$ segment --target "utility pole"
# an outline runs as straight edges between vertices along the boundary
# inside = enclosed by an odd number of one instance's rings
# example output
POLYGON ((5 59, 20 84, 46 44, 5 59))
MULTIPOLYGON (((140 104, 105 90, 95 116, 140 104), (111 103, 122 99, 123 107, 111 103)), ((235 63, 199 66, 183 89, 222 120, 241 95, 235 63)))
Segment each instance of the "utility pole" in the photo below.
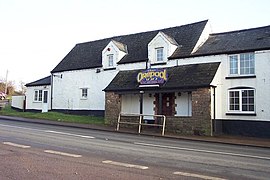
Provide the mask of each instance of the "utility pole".
POLYGON ((7 94, 8 80, 8 69, 6 72, 6 79, 5 79, 6 81, 5 84, 6 82, 5 87, 5 94, 7 94))

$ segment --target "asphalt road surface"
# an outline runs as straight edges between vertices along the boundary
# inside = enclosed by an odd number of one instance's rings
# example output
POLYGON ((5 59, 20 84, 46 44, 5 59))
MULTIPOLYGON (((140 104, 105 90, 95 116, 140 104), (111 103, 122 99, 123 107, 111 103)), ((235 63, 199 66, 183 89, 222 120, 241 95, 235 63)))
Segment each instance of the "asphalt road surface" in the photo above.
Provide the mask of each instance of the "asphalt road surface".
POLYGON ((270 149, 245 146, 241 146, 224 144, 182 140, 130 134, 75 128, 28 123, 4 120, 0 119, 0 180, 19 179, 109 179, 208 179, 212 180, 235 179, 270 179, 270 149))

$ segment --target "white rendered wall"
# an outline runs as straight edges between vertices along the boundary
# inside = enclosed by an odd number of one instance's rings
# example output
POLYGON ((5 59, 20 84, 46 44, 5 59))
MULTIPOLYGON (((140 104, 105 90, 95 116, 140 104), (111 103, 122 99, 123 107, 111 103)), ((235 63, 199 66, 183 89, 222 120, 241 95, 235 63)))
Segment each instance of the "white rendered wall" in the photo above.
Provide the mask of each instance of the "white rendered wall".
MULTIPOLYGON (((196 63, 215 62, 219 61, 221 63, 217 72, 211 84, 211 85, 216 86, 215 93, 216 99, 215 109, 216 119, 223 119, 252 120, 257 120, 270 121, 270 111, 268 107, 270 107, 270 99, 269 95, 270 89, 270 72, 268 69, 270 66, 270 51, 259 51, 255 53, 255 73, 256 77, 254 78, 225 79, 229 76, 229 55, 219 55, 203 57, 191 58, 183 60, 178 60, 178 64, 185 64, 188 62, 191 64, 196 63), (225 115, 229 112, 228 109, 228 89, 236 87, 250 87, 255 89, 255 110, 256 116, 234 115, 225 115)), ((214 112, 214 106, 212 106, 212 119, 214 112)), ((212 89, 212 96, 214 92, 212 89)), ((213 98, 212 103, 213 105, 213 98)))
MULTIPOLYGON (((48 106, 50 111, 51 107, 51 95, 50 90, 51 92, 51 86, 45 85, 46 86, 41 86, 27 87, 26 94, 26 109, 41 110, 42 110, 42 101, 40 102, 35 102, 34 100, 35 90, 40 90, 44 91, 44 90, 48 91, 48 106)), ((42 93, 42 97, 43 99, 43 95, 42 93)))
POLYGON ((98 74, 95 69, 85 69, 87 70, 65 71, 67 72, 56 73, 53 75, 58 75, 53 78, 53 109, 58 109, 81 110, 105 110, 105 92, 103 91, 115 76, 118 71, 114 70, 103 71, 102 69, 98 74), (81 88, 88 88, 88 97, 85 99, 81 97, 81 88), (62 78, 56 77, 62 74, 62 78))

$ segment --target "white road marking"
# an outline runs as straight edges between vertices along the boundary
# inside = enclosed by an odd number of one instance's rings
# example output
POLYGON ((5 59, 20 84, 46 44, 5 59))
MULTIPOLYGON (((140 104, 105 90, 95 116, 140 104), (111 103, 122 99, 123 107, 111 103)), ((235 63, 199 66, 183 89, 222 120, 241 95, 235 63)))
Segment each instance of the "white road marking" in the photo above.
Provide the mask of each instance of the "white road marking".
POLYGON ((22 129, 36 131, 50 133, 59 134, 72 136, 77 137, 85 138, 89 139, 93 139, 96 137, 81 135, 68 133, 55 131, 49 130, 42 130, 30 128, 21 127, 17 126, 6 125, 0 124, 0 126, 13 128, 22 129))
POLYGON ((23 145, 10 142, 3 142, 3 144, 12 146, 22 148, 26 149, 24 148, 29 148, 32 146, 23 145))
POLYGON ((96 137, 81 135, 68 133, 55 131, 48 130, 44 132, 50 133, 59 134, 72 136, 77 137, 86 138, 90 139, 94 139, 96 137))
POLYGON ((182 172, 175 172, 172 174, 178 175, 190 177, 192 177, 208 180, 226 180, 226 179, 215 177, 208 176, 197 174, 182 172))
POLYGON ((82 157, 82 155, 72 154, 58 151, 50 150, 44 150, 45 153, 47 153, 59 155, 73 157, 77 158, 82 157))
POLYGON ((153 144, 142 143, 138 142, 134 142, 135 145, 139 145, 146 146, 155 147, 164 148, 173 149, 189 151, 197 152, 210 153, 215 154, 226 155, 242 157, 254 158, 257 159, 270 160, 270 157, 258 156, 243 154, 233 153, 217 151, 205 150, 199 149, 185 148, 170 146, 161 145, 153 144))
POLYGON ((17 126, 8 125, 0 124, 0 126, 13 128, 22 129, 36 131, 40 131, 44 132, 45 131, 31 128, 29 128, 17 126))
POLYGON ((146 166, 142 166, 138 165, 130 164, 119 162, 107 160, 103 161, 102 162, 102 163, 107 164, 116 165, 117 166, 121 166, 129 168, 133 168, 145 170, 149 168, 146 166))

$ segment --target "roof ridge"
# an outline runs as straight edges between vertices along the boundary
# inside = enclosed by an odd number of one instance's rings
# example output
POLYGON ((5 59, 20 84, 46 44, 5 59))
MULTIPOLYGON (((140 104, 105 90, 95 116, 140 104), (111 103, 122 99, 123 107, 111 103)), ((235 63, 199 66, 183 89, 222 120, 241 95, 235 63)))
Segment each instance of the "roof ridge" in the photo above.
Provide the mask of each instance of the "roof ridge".
POLYGON ((220 35, 225 34, 236 33, 248 31, 262 29, 266 28, 270 28, 270 25, 266 25, 268 26, 255 27, 253 28, 243 29, 230 31, 217 33, 212 33, 209 35, 220 35))
MULTIPOLYGON (((208 19, 207 19, 205 20, 204 20, 192 23, 176 26, 165 28, 153 30, 146 31, 134 33, 129 34, 125 34, 116 36, 109 37, 101 39, 97 39, 92 41, 88 41, 80 43, 75 44, 77 45, 91 43, 92 43, 103 40, 110 40, 115 39, 121 37, 127 36, 131 36, 140 34, 149 33, 162 31, 170 29, 183 27, 186 26, 191 26, 197 24, 208 22, 208 19)), ((119 41, 118 41, 118 42, 122 43, 119 41)))

